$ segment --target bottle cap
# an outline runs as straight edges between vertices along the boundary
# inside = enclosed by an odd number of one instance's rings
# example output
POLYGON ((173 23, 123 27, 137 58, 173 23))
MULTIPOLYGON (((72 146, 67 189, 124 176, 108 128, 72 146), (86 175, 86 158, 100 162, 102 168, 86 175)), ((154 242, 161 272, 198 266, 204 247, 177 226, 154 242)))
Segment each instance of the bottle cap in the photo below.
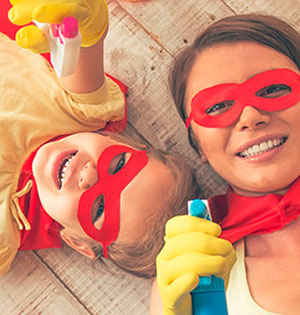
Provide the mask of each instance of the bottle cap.
POLYGON ((63 37, 68 38, 73 38, 77 36, 78 32, 78 22, 76 18, 72 17, 65 17, 60 27, 60 31, 63 37))

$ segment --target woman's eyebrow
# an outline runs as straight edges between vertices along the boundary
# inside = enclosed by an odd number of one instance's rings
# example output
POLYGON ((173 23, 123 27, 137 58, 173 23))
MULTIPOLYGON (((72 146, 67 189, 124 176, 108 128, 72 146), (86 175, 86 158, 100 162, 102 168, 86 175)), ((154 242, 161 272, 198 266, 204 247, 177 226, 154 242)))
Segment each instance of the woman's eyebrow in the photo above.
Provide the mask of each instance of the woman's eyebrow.
POLYGON ((249 77, 248 77, 246 81, 258 75, 267 71, 275 70, 279 68, 269 68, 271 69, 264 70, 255 74, 254 74, 249 77))

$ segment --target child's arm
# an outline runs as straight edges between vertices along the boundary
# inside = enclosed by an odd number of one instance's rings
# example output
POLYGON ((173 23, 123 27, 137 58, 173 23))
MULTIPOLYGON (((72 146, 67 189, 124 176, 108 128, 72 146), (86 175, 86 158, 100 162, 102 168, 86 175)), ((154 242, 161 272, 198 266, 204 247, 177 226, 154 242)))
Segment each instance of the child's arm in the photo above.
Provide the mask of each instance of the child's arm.
MULTIPOLYGON (((103 56, 103 42, 107 32, 108 20, 108 10, 105 0, 92 1, 94 0, 40 0, 36 1, 30 0, 17 1, 19 2, 9 11, 9 17, 12 22, 19 25, 23 25, 34 20, 42 23, 57 24, 61 23, 65 16, 73 16, 78 20, 79 26, 79 30, 82 36, 82 46, 78 64, 75 73, 61 79, 61 81, 67 90, 77 93, 87 93, 92 92, 101 87, 104 81, 103 56)), ((30 25, 19 30, 16 36, 16 41, 20 46, 31 49, 35 52, 44 52, 49 51, 49 46, 46 38, 41 31, 35 25, 30 25)))
POLYGON ((87 93, 92 92, 100 88, 104 82, 103 50, 104 38, 103 36, 95 45, 87 48, 82 47, 81 50, 76 72, 68 76, 61 78, 61 81, 65 88, 72 92, 77 93, 87 93))
POLYGON ((152 314, 177 315, 185 315, 192 314, 191 297, 189 293, 197 286, 199 276, 204 276, 215 275, 228 281, 230 271, 236 259, 235 253, 231 243, 218 237, 221 231, 220 227, 216 224, 200 218, 188 216, 180 216, 172 218, 168 221, 166 227, 165 244, 157 258, 157 280, 161 301, 159 301, 157 290, 154 285, 152 292, 151 305, 152 314))

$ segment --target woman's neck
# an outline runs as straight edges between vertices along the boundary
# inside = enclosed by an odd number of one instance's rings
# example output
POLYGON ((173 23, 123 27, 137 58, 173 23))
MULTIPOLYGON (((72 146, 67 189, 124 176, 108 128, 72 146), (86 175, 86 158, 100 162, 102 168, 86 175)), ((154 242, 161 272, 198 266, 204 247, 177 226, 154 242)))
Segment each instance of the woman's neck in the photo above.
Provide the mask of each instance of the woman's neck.
POLYGON ((272 233, 257 235, 250 235, 246 237, 246 256, 267 256, 271 255, 278 256, 285 255, 293 253, 298 252, 300 253, 300 216, 295 220, 294 220, 280 230, 272 233))

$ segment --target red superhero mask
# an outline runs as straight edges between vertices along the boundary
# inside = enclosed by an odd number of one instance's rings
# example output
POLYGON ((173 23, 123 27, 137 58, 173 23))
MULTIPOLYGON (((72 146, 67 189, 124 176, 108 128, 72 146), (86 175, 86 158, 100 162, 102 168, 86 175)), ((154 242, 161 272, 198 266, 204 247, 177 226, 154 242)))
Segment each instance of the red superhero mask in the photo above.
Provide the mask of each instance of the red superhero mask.
POLYGON ((215 127, 219 128, 226 127, 234 123, 239 117, 246 106, 251 106, 264 111, 277 111, 284 110, 298 103, 300 99, 300 75, 292 70, 286 69, 275 69, 260 73, 240 84, 232 83, 221 84, 202 90, 195 95, 191 102, 191 112, 186 121, 186 126, 188 129, 192 120, 199 125, 206 127, 215 127))
POLYGON ((120 197, 123 190, 146 165, 148 161, 146 151, 139 151, 123 145, 114 145, 105 149, 100 156, 97 162, 98 179, 97 183, 84 192, 79 200, 78 217, 81 226, 87 235, 102 244, 104 257, 108 258, 107 250, 109 245, 115 241, 119 233, 120 219, 120 197), (110 173, 110 166, 114 158, 129 152, 130 156, 123 168, 114 173, 110 173), (93 218, 99 210, 104 216, 104 220, 101 229, 95 227, 93 218))

